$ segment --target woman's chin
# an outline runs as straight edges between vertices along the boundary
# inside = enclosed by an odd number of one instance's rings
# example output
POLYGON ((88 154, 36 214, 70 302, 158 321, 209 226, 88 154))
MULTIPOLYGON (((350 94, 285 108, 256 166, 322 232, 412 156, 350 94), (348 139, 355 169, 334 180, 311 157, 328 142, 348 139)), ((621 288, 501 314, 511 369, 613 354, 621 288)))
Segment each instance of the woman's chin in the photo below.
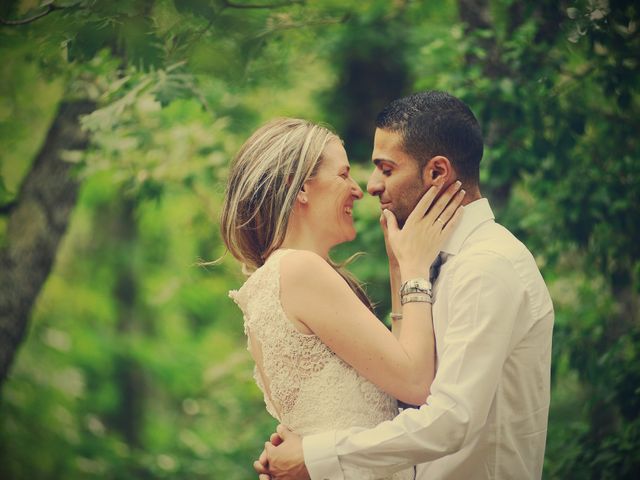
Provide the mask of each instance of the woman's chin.
POLYGON ((349 242, 355 240, 357 234, 355 230, 355 229, 350 232, 346 232, 345 235, 345 239, 340 243, 344 243, 349 242))
POLYGON ((334 231, 334 235, 331 244, 331 248, 341 244, 353 241, 356 237, 357 233, 353 225, 345 226, 339 231, 334 231))

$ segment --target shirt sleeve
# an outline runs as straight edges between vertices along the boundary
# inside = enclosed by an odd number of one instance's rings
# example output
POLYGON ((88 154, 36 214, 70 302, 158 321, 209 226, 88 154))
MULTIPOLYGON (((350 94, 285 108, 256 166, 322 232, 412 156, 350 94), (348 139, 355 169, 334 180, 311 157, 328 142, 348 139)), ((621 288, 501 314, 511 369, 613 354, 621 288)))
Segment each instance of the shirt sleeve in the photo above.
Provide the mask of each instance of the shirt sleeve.
POLYGON ((381 477, 415 464, 428 462, 458 451, 479 433, 485 423, 499 383, 503 365, 510 349, 514 323, 524 302, 524 287, 507 259, 492 256, 471 261, 467 259, 451 271, 449 293, 442 301, 447 301, 448 310, 447 329, 440 345, 438 370, 425 405, 418 409, 406 409, 394 419, 380 424, 372 429, 354 429, 333 431, 306 437, 303 442, 305 462, 313 480, 338 480, 354 478, 345 474, 357 468, 371 470, 381 477))

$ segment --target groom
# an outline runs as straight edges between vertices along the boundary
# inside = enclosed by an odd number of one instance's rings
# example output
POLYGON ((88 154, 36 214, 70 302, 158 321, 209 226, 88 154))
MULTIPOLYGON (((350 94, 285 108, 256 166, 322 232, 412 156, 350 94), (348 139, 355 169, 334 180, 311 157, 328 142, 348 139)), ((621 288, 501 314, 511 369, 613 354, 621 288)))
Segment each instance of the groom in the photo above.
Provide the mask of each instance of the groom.
POLYGON ((405 220, 423 193, 436 181, 444 178, 445 186, 459 179, 466 191, 464 215, 441 251, 442 266, 433 286, 435 300, 432 312, 437 350, 437 372, 425 404, 418 409, 406 409, 394 419, 371 429, 354 428, 300 437, 280 425, 255 466, 261 478, 294 479, 351 479, 380 478, 417 463, 417 479, 532 479, 541 477, 547 428, 553 308, 546 286, 528 249, 495 220, 488 202, 479 191, 479 165, 484 147, 478 122, 465 103, 447 93, 430 91, 416 94, 392 102, 377 118, 372 160, 375 167, 368 184, 368 192, 380 198, 381 207, 392 210, 400 222, 405 220), (360 473, 346 477, 344 471, 360 473))

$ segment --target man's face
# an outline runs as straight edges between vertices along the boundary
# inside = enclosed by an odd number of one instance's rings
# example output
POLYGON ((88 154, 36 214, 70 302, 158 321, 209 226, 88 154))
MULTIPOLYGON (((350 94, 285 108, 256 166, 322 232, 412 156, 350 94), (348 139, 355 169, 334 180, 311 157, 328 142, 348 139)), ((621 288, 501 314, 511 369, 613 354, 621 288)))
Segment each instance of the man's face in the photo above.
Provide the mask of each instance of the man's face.
POLYGON ((374 140, 374 147, 372 155, 372 161, 375 166, 367 185, 367 191, 372 195, 380 197, 381 209, 388 209, 394 213, 398 221, 399 226, 402 226, 419 200, 429 187, 423 180, 418 164, 402 147, 402 137, 400 133, 382 129, 376 129, 374 140))

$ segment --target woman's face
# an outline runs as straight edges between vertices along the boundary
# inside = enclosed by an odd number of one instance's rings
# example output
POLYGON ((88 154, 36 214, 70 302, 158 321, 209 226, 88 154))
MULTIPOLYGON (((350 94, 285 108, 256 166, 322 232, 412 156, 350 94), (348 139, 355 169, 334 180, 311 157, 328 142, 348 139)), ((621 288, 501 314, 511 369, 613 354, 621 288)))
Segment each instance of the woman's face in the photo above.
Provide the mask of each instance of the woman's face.
POLYGON ((350 167, 346 152, 340 141, 332 140, 325 147, 322 154, 321 164, 314 178, 305 183, 305 188, 308 198, 307 211, 312 223, 317 230, 317 234, 322 236, 324 241, 333 246, 340 243, 353 240, 356 234, 353 222, 352 209, 355 201, 362 198, 363 192, 350 175, 350 167))

